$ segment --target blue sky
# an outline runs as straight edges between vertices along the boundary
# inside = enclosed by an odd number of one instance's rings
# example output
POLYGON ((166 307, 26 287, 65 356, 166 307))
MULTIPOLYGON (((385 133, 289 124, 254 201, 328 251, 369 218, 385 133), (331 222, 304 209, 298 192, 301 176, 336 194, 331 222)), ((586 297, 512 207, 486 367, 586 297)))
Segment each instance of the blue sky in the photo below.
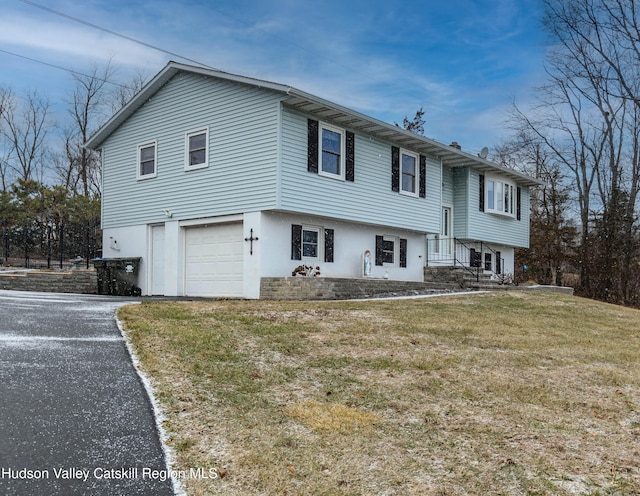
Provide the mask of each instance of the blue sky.
MULTIPOLYGON (((419 107, 426 109, 425 135, 442 142, 458 141, 466 151, 475 153, 485 146, 493 146, 507 135, 503 122, 513 97, 524 105, 531 99, 531 89, 543 80, 544 37, 540 25, 540 0, 356 1, 249 0, 211 1, 32 0, 41 5, 222 70, 287 84, 389 122, 401 122, 405 115, 412 117, 419 107)), ((171 59, 185 61, 43 10, 20 0, 1 0, 0 49, 81 72, 111 59, 122 81, 128 81, 137 70, 151 77, 171 59)), ((67 72, 0 52, 0 86, 8 86, 18 93, 28 88, 45 92, 53 102, 61 103, 74 85, 67 72)))

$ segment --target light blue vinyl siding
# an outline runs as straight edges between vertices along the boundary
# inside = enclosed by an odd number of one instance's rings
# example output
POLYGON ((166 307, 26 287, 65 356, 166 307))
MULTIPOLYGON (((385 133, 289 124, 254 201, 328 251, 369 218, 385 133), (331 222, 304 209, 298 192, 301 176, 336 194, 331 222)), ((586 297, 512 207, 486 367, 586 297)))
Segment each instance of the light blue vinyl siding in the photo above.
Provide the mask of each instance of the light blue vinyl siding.
POLYGON ((355 182, 343 181, 321 176, 307 171, 307 116, 284 108, 282 119, 281 198, 281 208, 284 210, 357 222, 428 232, 438 232, 442 194, 440 161, 427 158, 426 198, 409 197, 391 190, 391 144, 379 141, 363 134, 355 133, 355 182))
POLYGON ((103 228, 166 221, 162 209, 171 210, 174 220, 222 215, 273 208, 277 202, 278 125, 279 119, 280 95, 269 90, 192 74, 181 73, 174 77, 107 139, 103 146, 103 228), (185 133, 205 128, 209 127, 209 167, 185 172, 185 133), (154 140, 157 142, 157 178, 136 180, 137 145, 154 140))
POLYGON ((510 217, 479 211, 479 172, 463 168, 455 174, 457 203, 462 206, 466 195, 467 202, 467 217, 465 221, 461 221, 455 225, 454 230, 456 237, 476 240, 518 247, 529 247, 529 188, 521 187, 521 218, 520 222, 515 217, 510 217))
POLYGON ((453 191, 453 201, 454 205, 453 216, 453 235, 457 238, 467 238, 469 214, 468 181, 469 170, 466 168, 457 168, 452 171, 453 191))
POLYGON ((442 183, 443 197, 442 199, 443 205, 453 205, 454 201, 454 179, 453 170, 449 167, 444 166, 442 170, 442 183))

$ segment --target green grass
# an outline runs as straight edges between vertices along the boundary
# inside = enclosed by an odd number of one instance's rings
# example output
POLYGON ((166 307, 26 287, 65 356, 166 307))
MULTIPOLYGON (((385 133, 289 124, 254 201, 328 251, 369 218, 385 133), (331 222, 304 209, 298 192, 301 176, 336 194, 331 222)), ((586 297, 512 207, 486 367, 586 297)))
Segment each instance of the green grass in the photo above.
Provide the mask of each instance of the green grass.
POLYGON ((507 292, 413 300, 358 302, 209 302, 147 303, 122 308, 120 317, 164 408, 170 444, 176 454, 176 471, 199 467, 218 469, 224 478, 184 480, 188 494, 431 495, 491 494, 588 495, 634 495, 640 492, 640 321, 638 311, 558 294, 507 292))

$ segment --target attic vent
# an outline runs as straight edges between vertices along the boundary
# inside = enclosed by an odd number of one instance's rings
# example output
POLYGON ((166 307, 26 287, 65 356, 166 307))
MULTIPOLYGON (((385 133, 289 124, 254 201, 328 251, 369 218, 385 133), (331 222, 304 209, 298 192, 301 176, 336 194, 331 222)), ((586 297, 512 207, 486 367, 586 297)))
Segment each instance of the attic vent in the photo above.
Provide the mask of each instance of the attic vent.
POLYGON ((461 146, 455 141, 454 141, 448 146, 450 146, 459 150, 461 150, 461 146))

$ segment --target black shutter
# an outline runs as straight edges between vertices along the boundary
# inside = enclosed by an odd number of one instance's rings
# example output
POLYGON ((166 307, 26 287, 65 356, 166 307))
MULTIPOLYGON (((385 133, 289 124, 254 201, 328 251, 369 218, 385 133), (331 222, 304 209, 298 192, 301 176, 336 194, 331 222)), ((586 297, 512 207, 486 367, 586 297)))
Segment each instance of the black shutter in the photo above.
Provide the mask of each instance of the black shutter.
POLYGON ((318 148, 319 138, 319 128, 318 121, 310 119, 308 119, 308 171, 314 173, 318 173, 318 160, 319 152, 318 148))
POLYGON ((516 217, 519 222, 521 219, 521 188, 517 186, 516 193, 516 217))
POLYGON ((426 198, 426 158, 424 155, 420 155, 420 161, 419 172, 420 176, 419 181, 419 198, 426 198))
POLYGON ((496 274, 502 274, 502 260, 501 253, 500 251, 496 251, 496 271, 495 269, 496 274))
POLYGON ((400 238, 400 267, 406 268, 407 266, 407 239, 400 238))
POLYGON ((470 267, 477 268, 481 267, 481 252, 477 251, 473 248, 470 248, 469 252, 470 258, 470 267))
POLYGON ((485 210, 485 177, 482 173, 479 176, 479 211, 484 212, 485 210))
POLYGON ((383 265, 383 236, 380 236, 376 235, 375 258, 375 266, 379 266, 383 265))
POLYGON ((345 179, 348 181, 354 182, 355 176, 355 137, 353 132, 346 131, 346 156, 345 175, 345 179))
POLYGON ((291 246, 291 260, 302 260, 302 225, 292 225, 291 246))
POLYGON ((324 253, 324 261, 330 263, 334 262, 334 229, 324 229, 324 242, 325 246, 324 253))
POLYGON ((392 185, 392 191, 399 192, 400 184, 400 152, 399 148, 392 146, 392 175, 391 179, 392 185))

